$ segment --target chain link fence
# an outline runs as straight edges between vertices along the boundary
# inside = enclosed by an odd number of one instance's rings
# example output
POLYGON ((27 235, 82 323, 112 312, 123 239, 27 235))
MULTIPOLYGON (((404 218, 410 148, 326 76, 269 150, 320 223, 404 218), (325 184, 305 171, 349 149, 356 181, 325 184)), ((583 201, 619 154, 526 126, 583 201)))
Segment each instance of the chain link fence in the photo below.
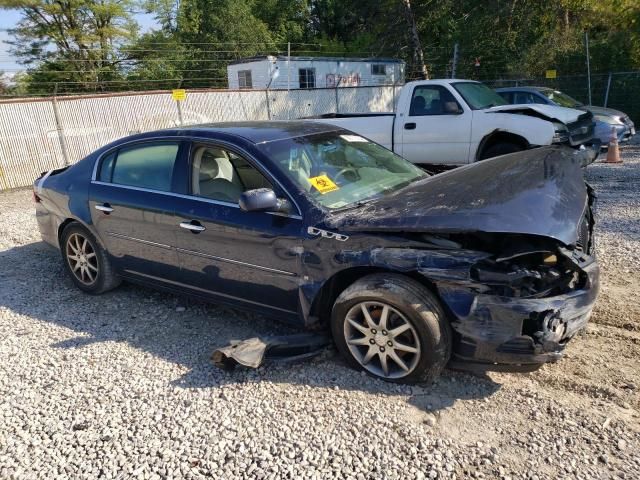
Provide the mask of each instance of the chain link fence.
POLYGON ((188 92, 185 100, 177 102, 168 91, 127 94, 111 94, 45 98, 41 99, 17 99, 0 102, 0 191, 30 185, 41 172, 77 162, 96 149, 114 140, 135 133, 184 125, 231 121, 258 120, 286 120, 337 112, 361 113, 393 111, 400 86, 369 86, 298 90, 197 90, 188 92))
MULTIPOLYGON (((332 113, 357 113, 393 111, 401 88, 399 84, 378 86, 344 87, 325 89, 283 90, 190 90, 185 100, 176 102, 169 91, 39 98, 41 99, 16 99, 0 102, 0 191, 30 185, 41 172, 76 162, 101 146, 129 134, 184 125, 214 122, 253 120, 286 120, 332 113)), ((629 115, 636 124, 640 124, 640 71, 591 74, 591 104, 619 109, 629 115)), ((587 104, 589 96, 588 75, 561 75, 554 79, 540 78, 518 78, 484 79, 485 83, 494 88, 509 86, 546 86, 560 90, 587 104)))

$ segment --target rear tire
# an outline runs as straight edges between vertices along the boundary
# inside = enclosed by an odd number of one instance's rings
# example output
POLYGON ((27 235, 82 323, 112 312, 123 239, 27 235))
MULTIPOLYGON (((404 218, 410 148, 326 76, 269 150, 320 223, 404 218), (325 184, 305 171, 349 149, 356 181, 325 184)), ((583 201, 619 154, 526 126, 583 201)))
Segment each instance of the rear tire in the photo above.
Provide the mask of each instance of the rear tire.
POLYGON ((114 272, 106 252, 88 230, 78 223, 71 223, 64 228, 61 237, 61 251, 65 269, 77 287, 84 292, 92 294, 100 294, 115 288, 121 283, 121 279, 114 272))
POLYGON ((365 371, 372 376, 391 382, 408 383, 428 382, 437 378, 449 360, 451 353, 451 329, 443 309, 437 299, 426 287, 407 277, 397 274, 373 274, 357 281, 340 294, 333 306, 331 324, 333 337, 339 351, 351 366, 365 371))
POLYGON ((485 148, 480 156, 479 160, 483 160, 499 156, 517 152, 524 150, 522 146, 518 144, 510 142, 500 142, 485 148))

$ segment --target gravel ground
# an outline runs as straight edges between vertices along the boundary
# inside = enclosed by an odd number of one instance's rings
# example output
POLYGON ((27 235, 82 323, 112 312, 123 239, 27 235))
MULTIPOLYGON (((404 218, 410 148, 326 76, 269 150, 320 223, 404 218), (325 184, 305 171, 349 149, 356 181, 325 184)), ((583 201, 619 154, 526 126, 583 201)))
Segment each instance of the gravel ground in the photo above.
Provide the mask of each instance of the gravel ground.
POLYGON ((210 351, 234 339, 286 330, 258 316, 197 303, 128 284, 100 297, 83 295, 64 274, 58 253, 39 241, 29 190, 0 193, 0 478, 132 478, 136 479, 183 478, 343 478, 354 479, 385 478, 528 478, 638 478, 640 467, 640 308, 637 291, 640 279, 640 147, 626 147, 623 166, 593 164, 586 173, 599 195, 599 254, 603 272, 603 290, 588 331, 570 344, 566 360, 530 374, 491 374, 482 378, 448 371, 433 385, 418 387, 392 385, 372 379, 346 367, 333 351, 306 363, 224 373, 209 364, 210 351))

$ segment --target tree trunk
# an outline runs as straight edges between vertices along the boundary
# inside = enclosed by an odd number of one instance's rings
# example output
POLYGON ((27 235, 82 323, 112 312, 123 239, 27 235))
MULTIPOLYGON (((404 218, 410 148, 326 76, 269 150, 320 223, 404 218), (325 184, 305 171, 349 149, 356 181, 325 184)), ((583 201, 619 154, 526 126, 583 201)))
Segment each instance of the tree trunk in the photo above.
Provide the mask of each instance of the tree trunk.
POLYGON ((424 56, 419 36, 417 30, 413 13, 410 2, 410 0, 403 0, 404 6, 404 10, 407 24, 410 30, 414 62, 418 69, 419 75, 422 79, 429 79, 429 73, 424 60, 424 56))

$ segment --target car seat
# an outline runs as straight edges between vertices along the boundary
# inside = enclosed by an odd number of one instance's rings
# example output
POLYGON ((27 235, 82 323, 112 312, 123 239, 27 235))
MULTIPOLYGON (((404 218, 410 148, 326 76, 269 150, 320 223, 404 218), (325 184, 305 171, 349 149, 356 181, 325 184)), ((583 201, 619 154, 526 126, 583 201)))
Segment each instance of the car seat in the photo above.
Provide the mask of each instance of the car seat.
POLYGON ((198 171, 198 180, 199 194, 208 198, 237 203, 243 190, 242 186, 232 164, 223 151, 218 149, 208 148, 204 148, 194 157, 194 173, 198 171))

